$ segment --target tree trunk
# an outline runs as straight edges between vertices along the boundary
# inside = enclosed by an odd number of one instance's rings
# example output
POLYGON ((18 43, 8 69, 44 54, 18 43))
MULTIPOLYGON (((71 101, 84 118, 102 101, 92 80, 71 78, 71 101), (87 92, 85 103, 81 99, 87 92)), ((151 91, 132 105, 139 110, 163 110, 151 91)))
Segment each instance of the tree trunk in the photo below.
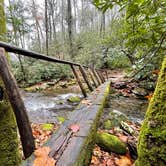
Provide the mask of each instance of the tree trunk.
POLYGON ((47 0, 45 0, 45 26, 46 40, 46 53, 48 56, 48 8, 47 10, 48 7, 47 0))
POLYGON ((153 97, 150 102, 148 109, 146 113, 145 119, 142 126, 139 138, 138 147, 138 159, 136 162, 136 166, 144 166, 142 165, 151 166, 164 166, 166 163, 166 112, 166 105, 165 101, 166 97, 166 57, 163 62, 161 71, 160 72, 156 88, 153 97))
POLYGON ((73 45, 73 32, 72 34, 73 30, 73 24, 72 15, 71 4, 71 0, 67 0, 67 7, 68 5, 67 9, 67 13, 68 19, 67 17, 68 29, 69 43, 69 48, 70 46, 69 50, 70 48, 69 53, 72 59, 73 57, 74 59, 73 45))
MULTIPOLYGON (((9 166, 9 165, 18 166, 20 165, 21 158, 20 157, 18 147, 18 142, 17 127, 13 111, 12 111, 10 103, 9 103, 2 79, 0 77, 0 165, 9 166)), ((2 0, 0 0, 0 40, 6 40, 5 36, 6 32, 6 23, 3 5, 4 5, 4 1, 2 0)))

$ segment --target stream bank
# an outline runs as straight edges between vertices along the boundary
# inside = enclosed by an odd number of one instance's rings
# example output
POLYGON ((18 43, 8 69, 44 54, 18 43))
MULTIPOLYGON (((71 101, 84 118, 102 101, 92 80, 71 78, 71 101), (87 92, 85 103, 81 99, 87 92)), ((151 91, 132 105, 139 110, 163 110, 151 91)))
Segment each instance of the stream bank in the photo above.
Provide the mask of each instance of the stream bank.
MULTIPOLYGON (((116 136, 121 142, 125 143, 127 147, 127 151, 125 155, 119 154, 114 153, 116 152, 111 152, 106 151, 101 147, 97 144, 95 145, 90 166, 132 166, 137 157, 137 148, 136 146, 141 125, 144 119, 145 114, 148 104, 148 100, 144 97, 145 93, 140 93, 135 94, 134 91, 137 87, 134 83, 129 83, 127 79, 124 78, 124 74, 122 72, 112 73, 111 78, 112 83, 111 86, 111 91, 109 96, 107 99, 107 103, 103 111, 103 114, 100 120, 98 131, 99 134, 106 133, 110 134, 110 136, 116 136)), ((113 149, 110 146, 110 151, 113 149)), ((106 147, 108 145, 108 141, 107 143, 106 147)))

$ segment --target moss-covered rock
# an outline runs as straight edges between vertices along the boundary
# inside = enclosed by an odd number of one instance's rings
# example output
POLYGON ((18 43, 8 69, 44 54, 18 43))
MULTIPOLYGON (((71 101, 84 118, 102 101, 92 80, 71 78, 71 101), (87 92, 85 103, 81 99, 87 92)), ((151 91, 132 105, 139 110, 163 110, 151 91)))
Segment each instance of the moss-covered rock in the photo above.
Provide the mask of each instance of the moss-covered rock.
POLYGON ((73 103, 80 102, 82 100, 77 96, 74 96, 70 97, 67 99, 68 101, 73 103))
POLYGON ((144 166, 142 165, 150 166, 154 165, 155 166, 162 166, 166 165, 166 57, 163 62, 162 69, 161 69, 156 88, 153 96, 149 104, 148 110, 147 110, 146 114, 145 119, 141 128, 138 145, 138 160, 136 161, 136 165, 139 166, 144 166))
POLYGON ((126 144, 121 141, 120 140, 119 138, 113 135, 106 133, 104 133, 98 132, 96 138, 96 142, 100 147, 109 152, 113 152, 119 154, 125 154, 126 152, 126 144))
POLYGON ((43 130, 52 130, 54 126, 53 124, 45 123, 47 124, 42 124, 42 126, 41 126, 43 130))
POLYGON ((113 126, 113 125, 110 120, 106 120, 104 123, 104 129, 108 130, 112 128, 113 126))
POLYGON ((114 110, 110 112, 108 117, 105 118, 103 123, 101 125, 103 128, 104 129, 108 130, 115 127, 119 127, 121 126, 121 122, 124 121, 128 121, 128 118, 122 113, 116 110, 114 110))
POLYGON ((57 118, 60 123, 63 123, 65 120, 65 118, 61 116, 58 116, 57 118))

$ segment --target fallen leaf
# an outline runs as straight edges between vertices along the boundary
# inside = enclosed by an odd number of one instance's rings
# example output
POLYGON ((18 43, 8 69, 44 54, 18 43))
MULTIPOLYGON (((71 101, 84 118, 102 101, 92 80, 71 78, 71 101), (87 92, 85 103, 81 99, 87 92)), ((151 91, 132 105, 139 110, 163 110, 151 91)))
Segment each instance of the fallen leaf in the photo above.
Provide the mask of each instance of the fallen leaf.
POLYGON ((149 100, 153 97, 153 93, 150 93, 150 94, 144 97, 145 98, 149 100))
POLYGON ((82 100, 81 102, 82 104, 91 105, 92 104, 91 100, 82 100))
POLYGON ((35 150, 34 154, 36 157, 40 157, 47 156, 49 154, 50 150, 50 148, 48 147, 40 147, 39 149, 35 150))
POLYGON ((120 135, 122 136, 119 136, 119 138, 122 142, 126 143, 128 139, 128 137, 124 135, 120 135))
POLYGON ((69 126, 69 129, 73 131, 72 132, 76 133, 77 132, 81 129, 80 128, 78 124, 73 124, 69 126))
POLYGON ((158 75, 159 75, 160 71, 161 70, 153 70, 152 73, 158 75))
POLYGON ((118 166, 132 166, 132 164, 131 160, 127 157, 125 156, 121 156, 120 159, 116 158, 115 160, 115 164, 118 166))
POLYGON ((36 150, 35 150, 34 154, 36 158, 34 161, 33 166, 55 166, 55 162, 56 162, 54 159, 49 157, 48 155, 50 151, 50 148, 48 147, 42 147, 40 148, 36 150))

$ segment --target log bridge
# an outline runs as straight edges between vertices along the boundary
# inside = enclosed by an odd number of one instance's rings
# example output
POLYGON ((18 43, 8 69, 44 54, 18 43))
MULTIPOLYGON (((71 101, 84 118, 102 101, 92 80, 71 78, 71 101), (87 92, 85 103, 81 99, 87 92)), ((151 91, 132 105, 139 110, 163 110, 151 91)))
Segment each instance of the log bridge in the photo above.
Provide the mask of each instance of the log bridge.
POLYGON ((59 129, 55 132, 44 146, 48 146, 51 150, 49 156, 54 158, 57 161, 56 166, 71 166, 76 165, 81 166, 89 164, 94 143, 95 143, 95 136, 99 119, 101 115, 106 98, 109 93, 110 83, 108 80, 108 75, 106 70, 98 70, 94 68, 69 61, 62 60, 52 57, 41 54, 16 47, 8 44, 4 42, 0 42, 0 76, 4 83, 7 94, 15 115, 22 145, 23 149, 24 156, 26 160, 21 164, 24 166, 32 166, 35 158, 33 153, 35 149, 35 145, 31 127, 29 121, 24 104, 19 91, 16 80, 11 72, 7 59, 5 55, 5 51, 14 53, 33 58, 50 62, 54 63, 58 63, 70 66, 81 90, 83 95, 85 98, 71 114, 70 118, 63 123, 59 129), (88 88, 92 92, 88 95, 80 76, 78 73, 79 70, 82 75, 82 77, 88 88), (69 127, 74 124, 79 125, 79 131, 75 133, 69 127))

